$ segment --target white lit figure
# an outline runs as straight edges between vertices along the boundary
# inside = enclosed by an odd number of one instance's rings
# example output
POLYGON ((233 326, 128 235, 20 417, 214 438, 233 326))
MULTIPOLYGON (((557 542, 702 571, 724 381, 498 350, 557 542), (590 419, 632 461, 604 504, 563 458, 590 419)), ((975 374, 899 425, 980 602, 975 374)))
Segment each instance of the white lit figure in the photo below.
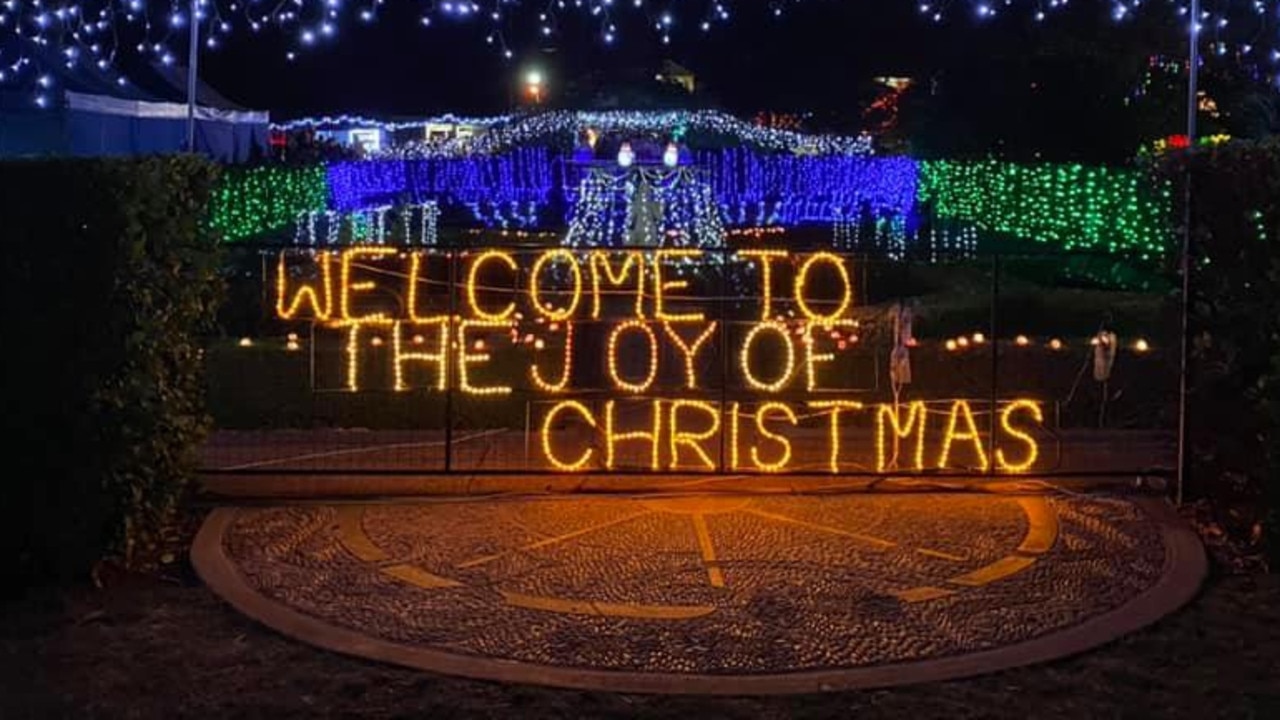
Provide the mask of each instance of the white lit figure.
POLYGON ((679 161, 679 150, 675 143, 669 143, 666 148, 663 155, 663 162, 666 167, 673 168, 677 166, 679 161))
POLYGON ((622 143, 617 156, 617 160, 620 167, 626 168, 631 166, 634 160, 634 153, 629 142, 622 143))

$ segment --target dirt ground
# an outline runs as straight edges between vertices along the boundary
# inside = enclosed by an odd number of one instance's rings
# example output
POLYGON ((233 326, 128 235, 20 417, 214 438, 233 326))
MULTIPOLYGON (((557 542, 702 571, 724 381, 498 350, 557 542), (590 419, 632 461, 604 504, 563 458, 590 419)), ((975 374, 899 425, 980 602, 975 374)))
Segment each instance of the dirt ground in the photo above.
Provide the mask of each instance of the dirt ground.
POLYGON ((506 685, 431 675, 332 654, 289 640, 238 615, 199 584, 189 569, 179 564, 166 576, 107 576, 104 587, 36 592, 5 607, 0 625, 0 717, 178 718, 183 717, 425 717, 572 718, 617 717, 677 718, 888 717, 1085 717, 1280 718, 1280 575, 1213 577, 1195 603, 1151 628, 1079 657, 979 678, 898 689, 791 697, 735 698, 639 696, 506 685))

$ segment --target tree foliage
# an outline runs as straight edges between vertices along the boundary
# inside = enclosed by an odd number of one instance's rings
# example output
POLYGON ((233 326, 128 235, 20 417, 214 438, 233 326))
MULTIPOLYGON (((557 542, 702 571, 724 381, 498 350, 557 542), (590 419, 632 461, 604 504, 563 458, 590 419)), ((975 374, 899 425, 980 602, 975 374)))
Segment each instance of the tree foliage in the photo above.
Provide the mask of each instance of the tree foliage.
POLYGON ((0 213, 5 219, 4 283, 7 303, 4 437, 9 448, 4 525, 10 562, 20 578, 79 575, 108 552, 132 560, 170 518, 191 471, 195 446, 204 433, 201 331, 212 318, 220 292, 216 239, 201 226, 218 170, 201 158, 181 157, 0 163, 0 213))

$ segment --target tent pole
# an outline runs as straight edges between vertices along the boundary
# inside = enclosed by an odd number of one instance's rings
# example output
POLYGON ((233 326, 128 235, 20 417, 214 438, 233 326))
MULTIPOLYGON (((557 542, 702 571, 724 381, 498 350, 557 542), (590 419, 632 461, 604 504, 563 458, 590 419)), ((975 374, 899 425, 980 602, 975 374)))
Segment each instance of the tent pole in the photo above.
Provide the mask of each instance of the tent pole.
POLYGON ((190 0, 189 21, 189 47, 187 69, 187 108, 186 151, 195 153, 195 125, 196 91, 199 37, 198 8, 199 0, 190 0))

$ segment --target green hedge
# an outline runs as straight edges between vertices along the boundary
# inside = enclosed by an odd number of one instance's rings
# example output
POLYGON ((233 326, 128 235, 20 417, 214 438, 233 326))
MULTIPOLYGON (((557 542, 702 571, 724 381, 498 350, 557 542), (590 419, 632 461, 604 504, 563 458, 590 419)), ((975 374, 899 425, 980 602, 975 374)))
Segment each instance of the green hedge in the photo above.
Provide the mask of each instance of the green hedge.
POLYGON ((1271 559, 1280 563, 1280 140, 1261 142, 1239 142, 1170 155, 1158 161, 1161 172, 1180 186, 1174 197, 1183 198, 1181 186, 1189 168, 1192 185, 1193 271, 1191 289, 1191 358, 1189 427, 1191 443, 1190 492, 1225 507, 1239 506, 1222 516, 1242 519, 1244 526, 1227 530, 1250 537, 1259 523, 1269 536, 1271 559), (1240 513, 1238 507, 1255 508, 1258 513, 1240 513))
POLYGON ((1126 252, 1155 259, 1167 251, 1171 242, 1169 185, 1140 170, 1066 164, 1026 165, 992 160, 984 161, 921 161, 918 194, 920 201, 929 204, 936 218, 964 220, 988 231, 1006 233, 1068 249, 1126 252))
POLYGON ((7 578, 65 578, 82 573, 105 554, 118 554, 128 561, 153 540, 180 499, 193 464, 193 452, 205 429, 199 336, 212 317, 220 294, 217 243, 200 224, 217 176, 217 168, 194 157, 0 163, 0 217, 4 218, 3 280, 6 304, 3 436, 6 447, 2 532, 6 537, 7 578))
POLYGON ((253 168, 228 169, 214 190, 209 209, 209 225, 224 241, 231 242, 251 238, 290 227, 301 213, 312 211, 324 211, 327 206, 329 190, 325 166, 295 168, 291 167, 265 166, 253 168))

